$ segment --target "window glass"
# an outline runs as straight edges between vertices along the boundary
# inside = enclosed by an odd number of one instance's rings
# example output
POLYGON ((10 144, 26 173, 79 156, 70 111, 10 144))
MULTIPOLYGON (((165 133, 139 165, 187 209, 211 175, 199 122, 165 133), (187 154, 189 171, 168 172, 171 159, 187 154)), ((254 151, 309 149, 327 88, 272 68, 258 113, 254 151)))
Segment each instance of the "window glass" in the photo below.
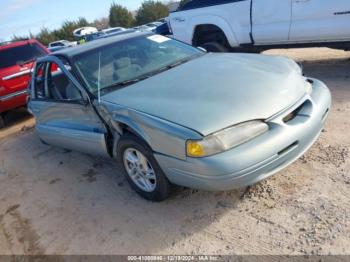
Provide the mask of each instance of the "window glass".
MULTIPOLYGON (((37 99, 41 99, 57 101, 76 101, 81 99, 81 95, 79 90, 59 67, 56 63, 44 63, 36 65, 35 80, 35 96, 37 99)), ((64 64, 67 70, 71 71, 71 68, 68 64, 64 64)))
POLYGON ((37 58, 46 55, 45 51, 40 47, 36 44, 26 44, 28 45, 19 46, 11 48, 0 50, 0 68, 5 68, 13 66, 17 64, 23 64, 28 63, 37 58))
POLYGON ((55 42, 57 43, 53 43, 50 45, 51 47, 64 46, 64 44, 60 42, 55 42))
POLYGON ((34 84, 35 82, 35 97, 39 99, 42 99, 46 97, 46 95, 44 85, 44 79, 43 74, 45 66, 45 63, 41 63, 36 66, 35 79, 34 84))
MULTIPOLYGON (((59 67, 56 63, 49 63, 47 70, 47 76, 46 80, 48 93, 49 94, 47 98, 50 99, 60 101, 75 101, 81 99, 81 95, 78 89, 66 75, 59 67)), ((71 68, 66 64, 66 70, 71 68)))
POLYGON ((199 8, 211 6, 215 5, 219 5, 224 4, 231 3, 239 1, 240 0, 188 0, 186 1, 180 5, 178 10, 180 11, 182 10, 186 10, 199 8))
POLYGON ((159 71, 164 70, 170 66, 186 60, 187 61, 193 59, 198 56, 204 54, 204 52, 183 43, 158 35, 151 35, 147 37, 138 37, 129 39, 85 53, 75 58, 75 65, 86 84, 90 92, 97 94, 98 90, 103 93, 113 91, 113 87, 123 82, 133 80, 146 75, 155 74, 159 71))

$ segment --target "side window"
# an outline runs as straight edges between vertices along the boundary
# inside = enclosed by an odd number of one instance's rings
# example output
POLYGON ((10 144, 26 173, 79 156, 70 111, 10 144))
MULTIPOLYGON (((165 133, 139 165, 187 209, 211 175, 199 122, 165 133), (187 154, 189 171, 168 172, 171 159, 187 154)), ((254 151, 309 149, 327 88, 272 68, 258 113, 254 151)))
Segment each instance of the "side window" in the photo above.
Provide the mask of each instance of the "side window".
MULTIPOLYGON (((67 76, 59 67, 56 63, 48 63, 46 70, 45 84, 45 88, 47 92, 46 95, 46 99, 57 101, 65 101, 67 102, 72 101, 76 101, 81 99, 81 94, 78 89, 67 76)), ((66 65, 66 69, 70 70, 70 66, 66 65)))
POLYGON ((42 64, 38 64, 35 69, 35 77, 34 81, 35 87, 35 98, 40 99, 42 99, 46 97, 45 93, 44 82, 44 69, 46 65, 45 63, 40 63, 42 64))
POLYGON ((193 9, 206 7, 218 5, 232 3, 240 1, 238 0, 186 0, 180 7, 180 11, 183 10, 188 10, 193 9))

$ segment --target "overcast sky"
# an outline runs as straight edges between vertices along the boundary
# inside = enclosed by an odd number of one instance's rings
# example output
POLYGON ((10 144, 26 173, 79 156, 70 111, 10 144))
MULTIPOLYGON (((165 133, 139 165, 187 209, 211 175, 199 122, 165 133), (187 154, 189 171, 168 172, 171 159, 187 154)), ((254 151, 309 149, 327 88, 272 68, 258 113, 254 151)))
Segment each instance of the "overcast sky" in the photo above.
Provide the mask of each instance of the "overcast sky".
MULTIPOLYGON (((90 21, 91 21, 97 18, 108 16, 109 8, 113 0, 0 0, 1 4, 0 13, 0 40, 9 40, 14 34, 19 35, 27 35, 29 32, 36 33, 44 26, 50 29, 57 29, 66 19, 73 20, 83 16, 90 21)), ((125 6, 133 11, 137 9, 143 0, 115 0, 114 2, 125 6)))

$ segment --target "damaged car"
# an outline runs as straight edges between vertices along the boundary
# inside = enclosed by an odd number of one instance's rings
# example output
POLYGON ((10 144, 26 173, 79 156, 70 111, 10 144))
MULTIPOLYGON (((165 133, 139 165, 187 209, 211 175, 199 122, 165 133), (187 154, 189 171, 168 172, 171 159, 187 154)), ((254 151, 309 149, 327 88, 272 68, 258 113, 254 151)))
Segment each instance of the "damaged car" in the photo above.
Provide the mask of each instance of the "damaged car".
POLYGON ((162 201, 170 196, 174 185, 206 190, 228 190, 253 184, 274 174, 298 159, 315 141, 322 130, 331 105, 331 95, 325 84, 316 79, 305 77, 299 65, 289 58, 273 56, 245 54, 209 53, 173 39, 145 32, 136 32, 97 40, 79 47, 64 49, 37 60, 30 87, 29 109, 36 118, 36 129, 42 142, 67 149, 114 158, 120 164, 131 187, 144 198, 155 201, 162 201))

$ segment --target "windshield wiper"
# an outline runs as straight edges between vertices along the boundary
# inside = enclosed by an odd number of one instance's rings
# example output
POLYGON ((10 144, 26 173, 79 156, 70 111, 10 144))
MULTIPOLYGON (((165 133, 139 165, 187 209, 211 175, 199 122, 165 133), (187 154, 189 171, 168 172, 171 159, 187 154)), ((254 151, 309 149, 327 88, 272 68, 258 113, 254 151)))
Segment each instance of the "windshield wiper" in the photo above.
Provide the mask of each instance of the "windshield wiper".
POLYGON ((191 56, 181 60, 177 61, 176 62, 166 66, 156 71, 165 71, 165 70, 173 68, 185 63, 201 55, 200 53, 200 55, 196 54, 196 55, 191 56))
POLYGON ((127 80, 113 84, 109 86, 102 88, 101 92, 105 93, 112 90, 116 90, 130 85, 141 81, 145 79, 151 77, 147 75, 148 76, 142 76, 129 80, 127 80))

